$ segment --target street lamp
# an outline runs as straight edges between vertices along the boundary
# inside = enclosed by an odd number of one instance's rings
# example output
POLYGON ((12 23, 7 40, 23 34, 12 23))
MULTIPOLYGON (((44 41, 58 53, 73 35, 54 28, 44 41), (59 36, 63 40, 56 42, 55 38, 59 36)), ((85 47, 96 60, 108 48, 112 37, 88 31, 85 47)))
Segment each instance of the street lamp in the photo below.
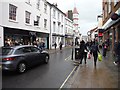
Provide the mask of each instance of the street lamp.
POLYGON ((88 37, 88 41, 90 41, 91 33, 89 30, 87 33, 88 37))

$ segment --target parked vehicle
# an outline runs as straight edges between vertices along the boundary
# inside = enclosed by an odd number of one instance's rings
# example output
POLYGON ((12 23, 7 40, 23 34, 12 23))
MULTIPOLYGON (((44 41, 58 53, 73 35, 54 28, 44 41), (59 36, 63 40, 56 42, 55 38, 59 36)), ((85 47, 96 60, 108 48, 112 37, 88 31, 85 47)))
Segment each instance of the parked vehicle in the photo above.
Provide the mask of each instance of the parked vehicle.
POLYGON ((49 61, 49 54, 48 52, 44 50, 42 52, 39 48, 29 45, 20 45, 22 46, 7 47, 2 47, 2 61, 0 61, 0 62, 2 65, 2 70, 14 71, 18 71, 20 73, 24 73, 28 68, 29 67, 36 65, 41 62, 43 62, 47 64, 49 61))

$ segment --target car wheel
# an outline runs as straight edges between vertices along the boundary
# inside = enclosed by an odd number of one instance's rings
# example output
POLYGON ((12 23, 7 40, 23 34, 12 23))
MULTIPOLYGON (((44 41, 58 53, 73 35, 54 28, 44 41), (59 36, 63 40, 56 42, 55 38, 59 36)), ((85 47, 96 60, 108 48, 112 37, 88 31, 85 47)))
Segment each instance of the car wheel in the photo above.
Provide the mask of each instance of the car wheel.
POLYGON ((46 55, 45 58, 44 62, 47 64, 49 61, 49 56, 46 55))
POLYGON ((23 62, 22 62, 18 64, 18 68, 17 69, 19 73, 24 73, 26 70, 26 64, 23 62))

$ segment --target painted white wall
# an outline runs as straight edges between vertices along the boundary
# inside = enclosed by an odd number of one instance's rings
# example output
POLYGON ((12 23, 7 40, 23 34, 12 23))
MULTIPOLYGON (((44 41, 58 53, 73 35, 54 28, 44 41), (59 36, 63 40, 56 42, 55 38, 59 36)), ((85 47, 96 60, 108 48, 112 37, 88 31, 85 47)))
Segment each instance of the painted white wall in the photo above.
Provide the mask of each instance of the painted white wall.
POLYGON ((2 25, 2 3, 0 1, 0 25, 2 25))
MULTIPOLYGON (((65 35, 65 15, 61 12, 55 7, 52 6, 51 9, 51 48, 54 48, 54 46, 52 46, 53 42, 52 44, 53 37, 52 39, 52 34, 55 33, 61 35, 65 35), (55 22, 55 31, 53 30, 54 24, 53 26, 53 22, 55 22), (53 10, 55 10, 55 17, 53 17, 54 15, 53 14, 53 10), (58 22, 60 22, 60 26, 58 28, 58 22), (59 14, 59 20, 58 17, 58 12, 59 14), (63 19, 62 21, 62 17, 63 15, 63 19), (61 29, 58 29, 59 28, 61 29)), ((59 44, 61 40, 62 39, 58 37, 56 38, 57 48, 59 47, 59 44)), ((63 46, 64 48, 65 44, 65 37, 64 39, 63 42, 64 40, 63 46)))
POLYGON ((1 22, 3 22, 3 26, 6 27, 16 28, 26 30, 35 31, 39 32, 50 33, 50 28, 49 30, 50 26, 50 15, 49 17, 50 13, 50 7, 51 6, 47 5, 47 12, 45 15, 44 10, 44 4, 45 0, 40 0, 40 10, 38 10, 36 6, 36 1, 38 0, 33 0, 33 1, 31 0, 30 6, 29 4, 25 2, 25 0, 13 2, 13 0, 9 0, 9 2, 2 2, 2 11, 3 9, 2 14, 2 18, 3 18, 5 19, 1 22), (11 4, 17 6, 17 18, 16 16, 17 20, 15 21, 13 21, 9 20, 9 4, 11 4), (29 11, 31 14, 30 20, 30 24, 29 25, 25 23, 25 11, 29 11), (39 28, 38 26, 34 26, 34 20, 36 20, 36 16, 40 16, 40 24, 39 28), (47 19, 47 27, 45 30, 44 27, 44 19, 47 19))
POLYGON ((65 17, 65 34, 73 35, 73 23, 69 18, 65 17), (66 31, 66 29, 67 29, 67 30, 66 31))
POLYGON ((4 40, 4 36, 3 35, 4 31, 3 33, 3 28, 4 27, 0 26, 0 46, 1 48, 4 44, 4 41, 3 43, 4 40))

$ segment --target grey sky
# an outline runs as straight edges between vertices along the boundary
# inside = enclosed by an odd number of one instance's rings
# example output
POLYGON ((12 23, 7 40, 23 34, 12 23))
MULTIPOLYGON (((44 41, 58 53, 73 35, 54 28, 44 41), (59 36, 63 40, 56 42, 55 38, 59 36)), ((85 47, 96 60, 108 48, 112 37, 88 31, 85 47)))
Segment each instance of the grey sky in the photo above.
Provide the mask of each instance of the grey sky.
POLYGON ((51 3, 57 2, 59 9, 60 9, 64 12, 66 13, 68 10, 73 10, 73 9, 75 5, 79 13, 79 23, 80 31, 82 34, 83 35, 87 35, 87 31, 92 29, 96 27, 98 24, 97 19, 97 15, 103 14, 102 13, 102 0, 46 0, 49 1, 51 3))

